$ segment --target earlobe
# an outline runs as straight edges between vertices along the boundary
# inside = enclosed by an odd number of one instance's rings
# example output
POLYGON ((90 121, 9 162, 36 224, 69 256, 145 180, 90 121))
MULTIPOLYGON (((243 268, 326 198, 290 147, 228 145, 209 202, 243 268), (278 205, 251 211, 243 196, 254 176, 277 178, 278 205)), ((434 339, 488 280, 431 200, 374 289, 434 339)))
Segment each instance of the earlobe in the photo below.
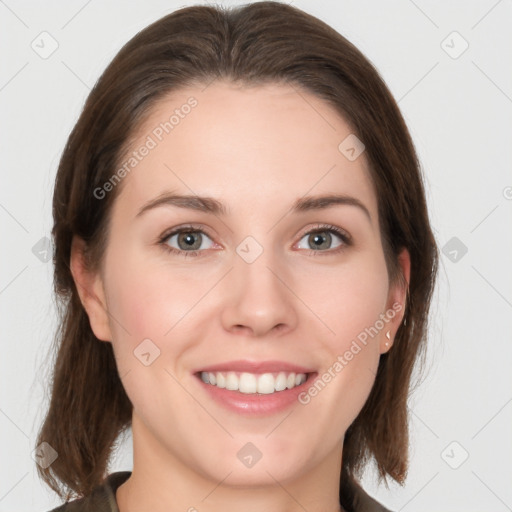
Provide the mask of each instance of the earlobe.
POLYGON ((387 317, 389 312, 390 319, 384 331, 385 336, 381 342, 380 353, 385 353, 390 350, 393 344, 396 333, 403 319, 406 308, 406 301, 408 293, 408 289, 410 280, 410 269, 411 265, 409 251, 404 248, 397 257, 403 279, 399 280, 390 287, 390 291, 388 299, 388 309, 386 313, 387 317))
POLYGON ((90 325, 94 334, 99 340, 106 341, 111 341, 112 337, 108 320, 108 315, 102 279, 98 272, 90 272, 85 262, 85 243, 81 238, 74 236, 72 241, 70 261, 70 269, 82 304, 89 318, 90 325))

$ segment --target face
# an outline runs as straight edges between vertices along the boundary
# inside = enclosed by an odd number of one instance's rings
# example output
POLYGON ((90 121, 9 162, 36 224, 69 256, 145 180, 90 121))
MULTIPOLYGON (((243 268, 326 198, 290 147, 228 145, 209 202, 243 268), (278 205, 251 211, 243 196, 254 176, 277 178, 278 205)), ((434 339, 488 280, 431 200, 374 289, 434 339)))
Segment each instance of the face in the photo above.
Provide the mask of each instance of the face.
MULTIPOLYGON (((309 94, 280 84, 245 88, 218 81, 205 88, 187 88, 161 101, 138 132, 120 187, 112 212, 109 239, 101 272, 84 285, 96 300, 83 299, 97 338, 113 343, 119 374, 133 406, 134 455, 144 464, 181 466, 217 483, 229 473, 232 485, 282 482, 321 468, 339 469, 344 434, 363 406, 373 385, 380 357, 400 324, 403 289, 389 283, 379 227, 377 203, 364 152, 357 158, 338 147, 353 131, 330 106, 309 94)), ((76 280, 81 276, 75 252, 72 263, 76 280)))

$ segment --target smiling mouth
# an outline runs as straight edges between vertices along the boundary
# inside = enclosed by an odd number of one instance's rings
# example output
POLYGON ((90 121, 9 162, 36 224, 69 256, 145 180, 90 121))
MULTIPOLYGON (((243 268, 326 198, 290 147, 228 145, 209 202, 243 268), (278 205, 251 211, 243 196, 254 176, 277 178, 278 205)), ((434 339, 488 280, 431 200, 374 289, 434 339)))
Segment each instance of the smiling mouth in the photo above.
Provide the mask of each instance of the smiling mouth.
POLYGON ((259 373, 228 371, 219 371, 209 372, 204 371, 194 374, 206 384, 212 385, 219 388, 233 391, 237 391, 244 394, 272 394, 298 387, 308 381, 314 373, 279 372, 259 373))

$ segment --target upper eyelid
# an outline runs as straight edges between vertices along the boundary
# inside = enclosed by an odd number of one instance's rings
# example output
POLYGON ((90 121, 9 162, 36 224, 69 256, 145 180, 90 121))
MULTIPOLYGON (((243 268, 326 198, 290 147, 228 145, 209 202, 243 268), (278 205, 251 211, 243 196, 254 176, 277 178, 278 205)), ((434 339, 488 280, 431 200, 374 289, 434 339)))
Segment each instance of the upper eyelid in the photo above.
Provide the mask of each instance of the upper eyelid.
POLYGON ((207 235, 211 240, 213 237, 202 225, 201 227, 193 225, 183 225, 185 226, 180 226, 166 230, 159 238, 160 241, 164 241, 173 236, 187 231, 194 232, 200 232, 207 235))
POLYGON ((352 237, 348 231, 340 227, 332 225, 319 223, 316 227, 305 228, 303 232, 302 230, 300 235, 302 237, 312 232, 333 231, 339 236, 342 235, 346 236, 348 240, 352 240, 352 237))

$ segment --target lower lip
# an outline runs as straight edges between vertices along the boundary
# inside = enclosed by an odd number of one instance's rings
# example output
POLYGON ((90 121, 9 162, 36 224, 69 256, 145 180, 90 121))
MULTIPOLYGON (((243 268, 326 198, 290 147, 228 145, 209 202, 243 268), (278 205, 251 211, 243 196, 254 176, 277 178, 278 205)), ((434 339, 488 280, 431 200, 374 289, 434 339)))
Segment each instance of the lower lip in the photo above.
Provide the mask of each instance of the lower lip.
POLYGON ((300 385, 293 388, 268 394, 245 394, 238 391, 228 390, 224 388, 220 388, 215 385, 204 383, 198 374, 195 375, 200 384, 214 401, 228 410, 247 415, 262 416, 266 416, 283 411, 298 401, 298 395, 310 387, 317 373, 308 374, 307 380, 300 385))

